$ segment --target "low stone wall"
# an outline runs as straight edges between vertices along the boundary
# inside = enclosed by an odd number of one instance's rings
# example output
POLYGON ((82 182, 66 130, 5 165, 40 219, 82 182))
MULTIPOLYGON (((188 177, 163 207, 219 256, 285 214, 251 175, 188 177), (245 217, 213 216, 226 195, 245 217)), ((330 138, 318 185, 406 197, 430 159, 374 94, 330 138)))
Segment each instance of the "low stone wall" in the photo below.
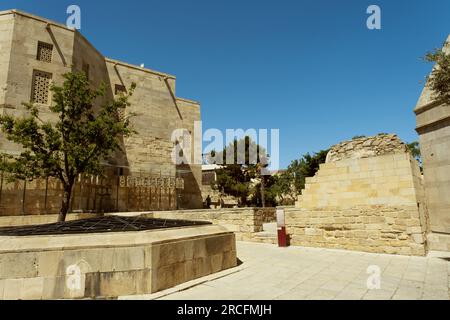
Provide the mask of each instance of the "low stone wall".
MULTIPOLYGON (((201 208, 201 200, 197 199, 198 204, 194 206, 189 205, 190 199, 195 198, 194 192, 189 191, 189 184, 193 180, 189 177, 185 177, 186 190, 176 189, 177 184, 181 184, 181 180, 177 180, 175 177, 155 175, 142 176, 136 175, 118 177, 110 170, 105 170, 107 178, 99 178, 91 176, 80 178, 76 181, 73 189, 70 210, 74 212, 94 212, 129 211, 170 210, 174 210, 177 206, 177 197, 180 201, 179 205, 188 208, 201 208)), ((11 182, 6 178, 6 174, 0 174, 5 176, 0 179, 0 216, 40 215, 45 214, 59 214, 63 193, 62 183, 53 178, 45 179, 39 179, 29 182, 17 181, 11 182)))
POLYGON ((230 231, 235 232, 237 241, 253 241, 256 233, 263 231, 263 224, 276 221, 276 208, 234 208, 233 209, 199 210, 160 211, 145 213, 150 217, 168 219, 179 219, 197 221, 208 221, 214 224, 226 227, 230 231))
POLYGON ((26 237, 0 237, 0 298, 7 300, 67 299, 113 297, 124 295, 148 294, 163 290, 185 282, 233 267, 237 265, 235 238, 234 234, 219 226, 209 226, 178 228, 162 230, 100 234, 26 237))
MULTIPOLYGON (((254 235, 259 232, 263 231, 263 224, 276 221, 276 208, 231 208, 233 209, 191 210, 163 211, 112 213, 108 215, 120 215, 131 216, 142 215, 149 218, 176 219, 199 221, 206 221, 226 227, 230 231, 235 232, 237 240, 242 241, 255 241, 254 235)), ((58 220, 56 215, 43 215, 41 216, 18 216, 0 217, 0 227, 54 223, 58 220)), ((98 214, 70 214, 66 217, 68 221, 100 216, 98 214)))
POLYGON ((338 210, 304 210, 296 208, 286 209, 286 219, 287 231, 291 239, 291 245, 344 249, 368 252, 422 256, 426 254, 423 231, 417 212, 417 207, 413 206, 358 206, 353 208, 338 210))

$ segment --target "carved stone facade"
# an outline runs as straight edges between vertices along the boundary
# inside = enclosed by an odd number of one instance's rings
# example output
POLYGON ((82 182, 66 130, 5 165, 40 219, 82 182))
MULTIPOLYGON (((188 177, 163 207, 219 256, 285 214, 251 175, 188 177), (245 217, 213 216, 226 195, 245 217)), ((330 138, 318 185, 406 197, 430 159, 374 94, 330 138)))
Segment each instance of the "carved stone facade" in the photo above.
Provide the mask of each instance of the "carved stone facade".
MULTIPOLYGON (((33 100, 40 103, 41 116, 45 119, 52 119, 55 115, 50 112, 48 106, 53 102, 49 88, 52 83, 63 84, 62 74, 73 71, 84 71, 94 87, 104 82, 107 86, 106 94, 100 103, 105 103, 134 83, 138 84, 136 90, 124 115, 131 113, 137 115, 130 120, 137 134, 123 140, 124 152, 115 154, 106 160, 110 182, 103 186, 108 194, 103 204, 109 203, 108 207, 100 208, 101 204, 96 203, 96 210, 108 210, 112 208, 121 211, 134 210, 128 207, 130 197, 137 196, 148 202, 152 190, 148 188, 131 191, 122 189, 122 195, 117 199, 117 188, 119 176, 184 178, 184 190, 171 189, 158 197, 172 198, 172 202, 163 208, 202 208, 201 187, 201 165, 192 165, 176 166, 173 162, 171 156, 175 144, 172 140, 172 132, 176 129, 187 129, 192 135, 195 142, 194 122, 200 120, 200 106, 198 102, 176 97, 176 77, 171 75, 106 58, 78 32, 69 29, 65 26, 45 19, 21 12, 11 10, 0 12, 0 113, 18 116, 27 115, 26 109, 21 104, 33 100)), ((25 199, 32 214, 44 208, 44 196, 39 191, 25 199)), ((9 192, 2 198, 16 197, 24 187, 20 182, 13 185, 3 185, 2 193, 9 192)), ((20 153, 20 148, 0 135, 0 149, 11 154, 20 153)), ((93 206, 88 204, 86 199, 88 194, 74 200, 76 210, 91 210, 93 206)), ((192 157, 201 158, 201 146, 193 145, 192 157)), ((2 209, 2 204, 0 199, 0 215, 12 214, 2 209)), ((79 194, 89 192, 78 185, 79 194)), ((15 215, 20 209, 9 208, 15 215)), ((37 183, 43 188, 43 181, 37 183)), ((144 210, 151 209, 146 204, 144 210)))

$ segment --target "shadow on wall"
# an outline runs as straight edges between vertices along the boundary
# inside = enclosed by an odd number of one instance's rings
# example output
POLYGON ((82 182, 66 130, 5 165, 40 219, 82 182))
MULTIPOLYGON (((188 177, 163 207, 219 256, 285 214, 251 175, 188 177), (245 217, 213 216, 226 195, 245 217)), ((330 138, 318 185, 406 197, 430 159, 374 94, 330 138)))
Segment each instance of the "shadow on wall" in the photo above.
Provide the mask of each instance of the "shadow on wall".
POLYGON ((184 188, 178 192, 178 205, 177 209, 203 209, 203 200, 200 187, 201 183, 201 165, 189 165, 183 164, 176 166, 176 174, 178 178, 184 179, 184 188))
MULTIPOLYGON (((105 86, 105 95, 99 99, 98 106, 104 105, 111 101, 115 98, 106 62, 104 56, 97 51, 79 32, 75 32, 73 49, 72 72, 85 72, 87 76, 94 88, 98 88, 104 84, 105 86)), ((105 159, 108 164, 111 168, 107 169, 114 169, 116 175, 124 175, 130 172, 123 172, 130 167, 126 152, 118 150, 105 159)), ((125 150, 125 146, 123 137, 119 137, 121 150, 125 150)))

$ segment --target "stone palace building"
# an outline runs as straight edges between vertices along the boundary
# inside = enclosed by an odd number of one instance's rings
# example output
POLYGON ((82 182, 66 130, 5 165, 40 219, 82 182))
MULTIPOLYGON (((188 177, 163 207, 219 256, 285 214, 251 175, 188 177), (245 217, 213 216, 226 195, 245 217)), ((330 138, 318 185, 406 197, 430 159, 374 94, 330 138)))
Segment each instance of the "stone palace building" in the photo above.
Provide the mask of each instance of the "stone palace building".
MULTIPOLYGON (((108 86, 104 99, 111 99, 116 95, 127 90, 133 82, 138 85, 130 101, 131 105, 124 113, 133 112, 132 124, 137 133, 123 141, 124 152, 113 156, 105 164, 108 173, 108 177, 80 177, 76 187, 72 207, 76 211, 102 211, 112 210, 121 211, 159 209, 198 208, 202 206, 200 187, 201 183, 201 165, 190 165, 176 166, 173 162, 171 156, 175 144, 171 138, 173 130, 182 128, 194 135, 194 121, 200 121, 200 106, 198 102, 177 97, 175 76, 104 57, 91 43, 78 32, 58 23, 16 10, 0 11, 0 113, 21 116, 27 112, 22 103, 32 101, 40 105, 42 117, 53 117, 48 108, 52 101, 50 89, 52 83, 63 84, 63 74, 73 71, 84 71, 93 86, 98 87, 102 82, 108 86)), ((55 213, 59 210, 61 192, 59 183, 51 179, 29 182, 17 181, 13 183, 7 182, 2 173, 0 188, 0 215, 55 213)), ((0 133, 0 151, 12 154, 19 152, 19 147, 8 141, 0 133)), ((200 146, 193 146, 192 157, 201 152, 200 146)))

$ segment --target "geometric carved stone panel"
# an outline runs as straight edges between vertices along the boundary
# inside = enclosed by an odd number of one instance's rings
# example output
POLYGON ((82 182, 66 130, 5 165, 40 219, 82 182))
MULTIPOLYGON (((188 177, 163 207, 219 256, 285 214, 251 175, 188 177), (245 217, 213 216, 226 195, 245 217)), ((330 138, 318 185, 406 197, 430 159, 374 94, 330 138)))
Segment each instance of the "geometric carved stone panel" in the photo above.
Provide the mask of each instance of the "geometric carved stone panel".
POLYGON ((52 74, 46 72, 35 70, 33 76, 32 101, 35 103, 47 105, 49 100, 49 96, 50 84, 52 78, 52 74))
POLYGON ((52 62, 53 45, 51 44, 46 43, 38 41, 37 60, 39 61, 48 62, 48 63, 52 62))

